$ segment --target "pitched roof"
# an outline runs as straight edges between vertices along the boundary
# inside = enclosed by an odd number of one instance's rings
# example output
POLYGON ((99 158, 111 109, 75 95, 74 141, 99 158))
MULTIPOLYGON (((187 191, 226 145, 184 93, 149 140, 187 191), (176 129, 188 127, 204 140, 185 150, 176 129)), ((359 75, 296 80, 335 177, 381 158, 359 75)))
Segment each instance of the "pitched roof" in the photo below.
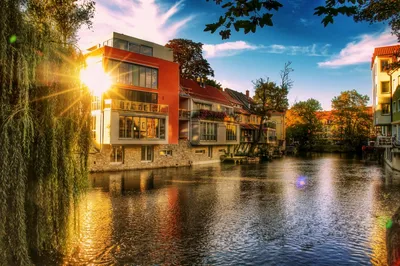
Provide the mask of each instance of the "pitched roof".
POLYGON ((225 97, 226 99, 235 105, 244 105, 241 102, 231 96, 228 92, 224 91, 221 91, 221 92, 225 97))
POLYGON ((212 86, 207 85, 206 84, 204 88, 199 85, 196 81, 187 79, 181 78, 181 86, 188 89, 187 92, 191 97, 199 99, 208 101, 215 102, 227 105, 231 105, 231 103, 224 95, 222 91, 212 86))
POLYGON ((252 98, 248 97, 244 94, 240 92, 235 91, 230 89, 225 89, 225 90, 229 95, 242 103, 244 109, 248 111, 250 111, 250 105, 253 104, 254 104, 254 100, 252 98))
POLYGON ((391 45, 393 46, 376 47, 372 56, 371 64, 371 68, 373 67, 373 63, 375 59, 376 56, 389 56, 394 54, 399 51, 400 51, 400 45, 391 45))

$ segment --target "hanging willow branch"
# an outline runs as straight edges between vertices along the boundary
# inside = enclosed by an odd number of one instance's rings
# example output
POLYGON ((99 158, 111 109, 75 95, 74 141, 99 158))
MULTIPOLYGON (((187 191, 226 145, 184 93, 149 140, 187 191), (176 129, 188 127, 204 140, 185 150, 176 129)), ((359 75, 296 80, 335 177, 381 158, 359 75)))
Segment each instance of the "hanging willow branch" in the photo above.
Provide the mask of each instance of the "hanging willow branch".
POLYGON ((93 1, 81 1, 69 0, 60 2, 47 0, 1 0, 0 5, 2 12, 0 19, 0 184, 0 260, 2 264, 23 265, 32 264, 32 257, 45 254, 64 254, 68 219, 71 208, 85 188, 87 177, 87 163, 90 135, 88 119, 90 100, 88 94, 79 90, 78 73, 82 57, 73 46, 65 44, 73 42, 76 31, 83 23, 90 24, 94 9, 93 1), (75 105, 69 105, 78 99, 75 105))

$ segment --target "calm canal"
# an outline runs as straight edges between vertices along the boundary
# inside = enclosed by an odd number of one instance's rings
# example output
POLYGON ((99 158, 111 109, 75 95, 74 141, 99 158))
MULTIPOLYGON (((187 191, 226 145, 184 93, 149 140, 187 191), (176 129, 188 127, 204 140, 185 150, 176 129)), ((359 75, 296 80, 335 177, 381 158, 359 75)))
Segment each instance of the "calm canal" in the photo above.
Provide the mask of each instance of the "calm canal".
POLYGON ((400 177, 377 165, 365 165, 357 159, 347 159, 338 155, 315 155, 307 158, 283 158, 266 164, 228 165, 216 164, 181 168, 94 174, 90 176, 90 190, 80 203, 79 209, 75 212, 76 222, 73 229, 79 236, 70 241, 69 256, 65 258, 65 264, 127 264, 142 265, 167 264, 186 265, 190 264, 237 265, 386 265, 386 250, 385 235, 387 221, 400 205, 400 177))

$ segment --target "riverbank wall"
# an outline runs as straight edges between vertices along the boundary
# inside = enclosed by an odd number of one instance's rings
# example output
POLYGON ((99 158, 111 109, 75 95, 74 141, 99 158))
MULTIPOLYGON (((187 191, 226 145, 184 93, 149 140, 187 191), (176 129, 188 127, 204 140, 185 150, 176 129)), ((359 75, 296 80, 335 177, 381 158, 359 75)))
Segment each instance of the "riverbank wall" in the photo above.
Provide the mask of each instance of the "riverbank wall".
POLYGON ((121 171, 127 170, 150 169, 172 167, 188 166, 200 164, 216 163, 220 162, 221 156, 226 154, 229 150, 228 145, 217 146, 192 146, 188 140, 180 140, 178 144, 154 145, 149 152, 149 150, 143 150, 141 146, 124 146, 121 151, 121 155, 115 156, 115 148, 110 145, 103 145, 101 150, 91 152, 89 156, 88 164, 90 172, 121 171))

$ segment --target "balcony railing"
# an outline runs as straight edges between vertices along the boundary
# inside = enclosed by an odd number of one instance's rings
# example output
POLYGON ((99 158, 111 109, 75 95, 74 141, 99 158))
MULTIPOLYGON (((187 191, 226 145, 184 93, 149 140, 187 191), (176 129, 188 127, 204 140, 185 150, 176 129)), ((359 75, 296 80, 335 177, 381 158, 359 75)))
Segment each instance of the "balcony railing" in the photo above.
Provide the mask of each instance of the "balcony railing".
POLYGON ((237 122, 238 120, 238 116, 233 114, 225 113, 227 112, 214 111, 202 109, 194 111, 192 111, 191 117, 196 119, 205 120, 221 121, 232 122, 237 122))
POLYGON ((108 103, 111 101, 111 106, 112 110, 132 111, 139 112, 146 112, 155 113, 168 114, 169 112, 169 106, 167 105, 150 103, 138 102, 131 101, 125 100, 116 100, 112 99, 114 100, 108 100, 106 102, 106 108, 108 103))
POLYGON ((381 147, 392 147, 392 141, 391 137, 382 136, 378 136, 377 139, 377 141, 376 146, 381 147))
POLYGON ((191 112, 189 110, 185 109, 179 109, 179 118, 182 119, 189 119, 191 114, 191 112))

